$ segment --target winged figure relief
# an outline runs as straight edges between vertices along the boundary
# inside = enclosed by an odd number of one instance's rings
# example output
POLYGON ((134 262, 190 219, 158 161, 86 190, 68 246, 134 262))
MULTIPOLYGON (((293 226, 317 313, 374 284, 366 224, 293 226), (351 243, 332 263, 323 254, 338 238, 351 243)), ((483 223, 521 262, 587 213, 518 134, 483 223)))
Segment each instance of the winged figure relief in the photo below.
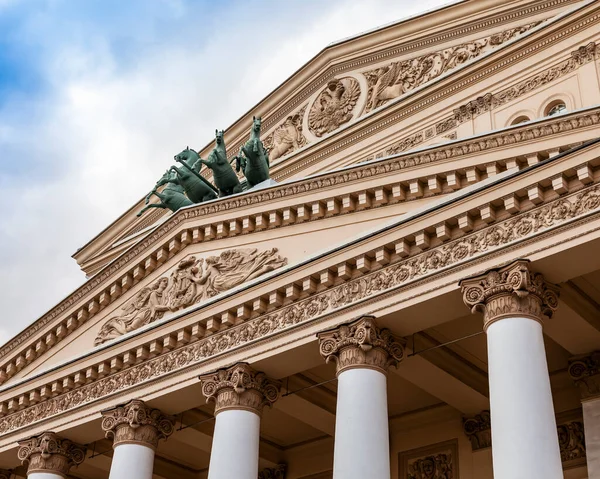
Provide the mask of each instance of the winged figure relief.
POLYGON ((366 111, 370 111, 403 94, 438 77, 446 72, 455 68, 501 44, 527 31, 541 22, 535 22, 526 25, 501 32, 494 35, 427 54, 416 58, 395 62, 388 65, 364 72, 369 84, 369 88, 366 111))
POLYGON ((268 149, 270 161, 274 160, 290 153, 304 146, 307 142, 305 137, 302 132, 302 120, 306 106, 296 114, 288 116, 284 123, 278 126, 263 142, 266 149, 268 149))
POLYGON ((349 77, 331 81, 315 100, 309 112, 308 121, 309 130, 318 137, 320 137, 338 128, 343 124, 351 120, 353 116, 353 111, 360 95, 360 87, 358 81, 349 77))

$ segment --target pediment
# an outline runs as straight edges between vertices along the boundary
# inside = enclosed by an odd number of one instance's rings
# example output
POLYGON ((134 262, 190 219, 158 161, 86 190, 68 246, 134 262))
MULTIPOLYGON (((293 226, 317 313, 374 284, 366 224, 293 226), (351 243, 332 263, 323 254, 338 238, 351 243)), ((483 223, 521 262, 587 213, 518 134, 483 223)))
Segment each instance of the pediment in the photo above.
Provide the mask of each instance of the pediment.
MULTIPOLYGON (((279 181, 333 169, 343 165, 456 138, 457 132, 451 129, 431 135, 438 125, 432 123, 400 137, 399 132, 407 126, 389 123, 388 131, 375 134, 361 131, 373 129, 368 123, 372 116, 404 97, 422 89, 457 70, 518 39, 576 3, 571 0, 560 1, 526 2, 509 6, 499 2, 467 2, 411 19, 329 46, 278 88, 226 130, 225 139, 229 158, 233 156, 247 139, 252 115, 257 113, 263 117, 262 141, 270 152, 273 178, 279 181), (343 136, 348 129, 359 130, 358 137, 369 136, 372 141, 359 145, 343 136), (377 138, 383 134, 384 145, 377 138)), ((148 226, 148 217, 137 219, 134 214, 143 206, 141 200, 110 228, 79 251, 74 256, 88 275, 93 274, 117 254, 148 226)), ((162 220, 169 213, 153 211, 151 215, 154 221, 162 220)), ((214 146, 212 141, 200 151, 205 158, 214 146)), ((451 114, 453 106, 449 105, 446 113, 451 114)))

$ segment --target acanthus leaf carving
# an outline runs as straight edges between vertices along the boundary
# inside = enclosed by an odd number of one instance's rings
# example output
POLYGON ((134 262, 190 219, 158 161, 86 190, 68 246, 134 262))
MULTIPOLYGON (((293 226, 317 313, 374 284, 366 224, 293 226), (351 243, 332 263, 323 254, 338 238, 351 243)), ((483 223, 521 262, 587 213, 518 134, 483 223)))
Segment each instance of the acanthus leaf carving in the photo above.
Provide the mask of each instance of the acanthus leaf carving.
POLYGON ((281 257, 275 248, 259 252, 255 247, 247 249, 233 249, 224 251, 218 256, 211 256, 204 260, 191 256, 181 261, 169 277, 161 277, 149 286, 144 288, 128 303, 123 308, 123 313, 107 320, 100 329, 95 341, 96 346, 162 318, 166 312, 179 310, 215 296, 236 286, 287 264, 287 259, 281 257))
POLYGON ((569 361, 568 372, 571 377, 580 391, 581 398, 586 399, 600 396, 600 351, 595 351, 588 355, 575 357, 569 361))
MULTIPOLYGON (((558 306, 558 288, 546 282, 541 274, 530 271, 527 260, 518 260, 505 267, 492 270, 481 276, 461 281, 461 287, 465 304, 471 308, 472 312, 482 312, 484 316, 484 329, 494 322, 503 318, 518 315, 541 321, 546 317, 551 317, 558 306)), ((487 238, 494 243, 501 241, 500 232, 495 232, 487 238)), ((516 226, 522 228, 530 229, 531 225, 526 223, 516 226)))
POLYGON ((261 414, 264 406, 271 406, 279 398, 281 385, 278 381, 268 378, 266 374, 255 370, 245 363, 239 363, 229 368, 219 370, 214 373, 205 374, 200 377, 202 385, 202 391, 208 402, 215 402, 215 414, 230 409, 238 409, 247 410, 261 414))
POLYGON ((63 439, 53 432, 45 432, 37 436, 19 442, 18 458, 24 463, 28 463, 28 475, 35 473, 52 473, 61 475, 66 477, 71 467, 81 464, 85 460, 86 448, 67 439, 63 439))
POLYGON ((380 329, 373 318, 366 316, 348 325, 342 325, 332 331, 318 333, 320 353, 328 362, 332 360, 336 363, 338 375, 346 370, 354 368, 370 368, 386 373, 390 366, 396 366, 404 357, 404 347, 405 341, 391 333, 389 329, 380 329))
POLYGON ((463 429, 466 435, 469 439, 471 443, 472 449, 474 451, 485 448, 491 447, 492 444, 491 439, 491 417, 489 411, 482 411, 481 413, 476 415, 473 417, 463 419, 463 429))

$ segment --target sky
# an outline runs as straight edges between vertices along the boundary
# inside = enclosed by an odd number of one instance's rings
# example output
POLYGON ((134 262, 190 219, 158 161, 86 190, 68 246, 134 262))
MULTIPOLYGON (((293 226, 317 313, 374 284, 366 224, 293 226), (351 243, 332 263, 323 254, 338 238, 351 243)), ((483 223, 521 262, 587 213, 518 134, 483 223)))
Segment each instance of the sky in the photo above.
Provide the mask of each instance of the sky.
POLYGON ((446 0, 129 0, 0 0, 0 219, 0 345, 24 329, 85 281, 85 277, 71 255, 147 193, 172 161, 172 156, 188 145, 200 148, 212 140, 215 128, 225 129, 331 42, 446 4, 446 0))

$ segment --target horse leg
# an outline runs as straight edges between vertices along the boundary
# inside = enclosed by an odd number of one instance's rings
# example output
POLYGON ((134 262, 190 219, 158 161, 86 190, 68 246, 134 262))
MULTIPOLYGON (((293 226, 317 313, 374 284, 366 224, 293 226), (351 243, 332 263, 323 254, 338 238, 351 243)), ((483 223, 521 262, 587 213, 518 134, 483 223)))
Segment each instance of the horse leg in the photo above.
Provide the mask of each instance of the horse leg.
POLYGON ((159 208, 164 209, 168 207, 162 203, 153 203, 145 206, 137 215, 137 217, 139 217, 146 211, 151 208, 159 208))
POLYGON ((234 194, 239 193, 243 191, 242 185, 239 182, 233 189, 232 194, 234 194))

